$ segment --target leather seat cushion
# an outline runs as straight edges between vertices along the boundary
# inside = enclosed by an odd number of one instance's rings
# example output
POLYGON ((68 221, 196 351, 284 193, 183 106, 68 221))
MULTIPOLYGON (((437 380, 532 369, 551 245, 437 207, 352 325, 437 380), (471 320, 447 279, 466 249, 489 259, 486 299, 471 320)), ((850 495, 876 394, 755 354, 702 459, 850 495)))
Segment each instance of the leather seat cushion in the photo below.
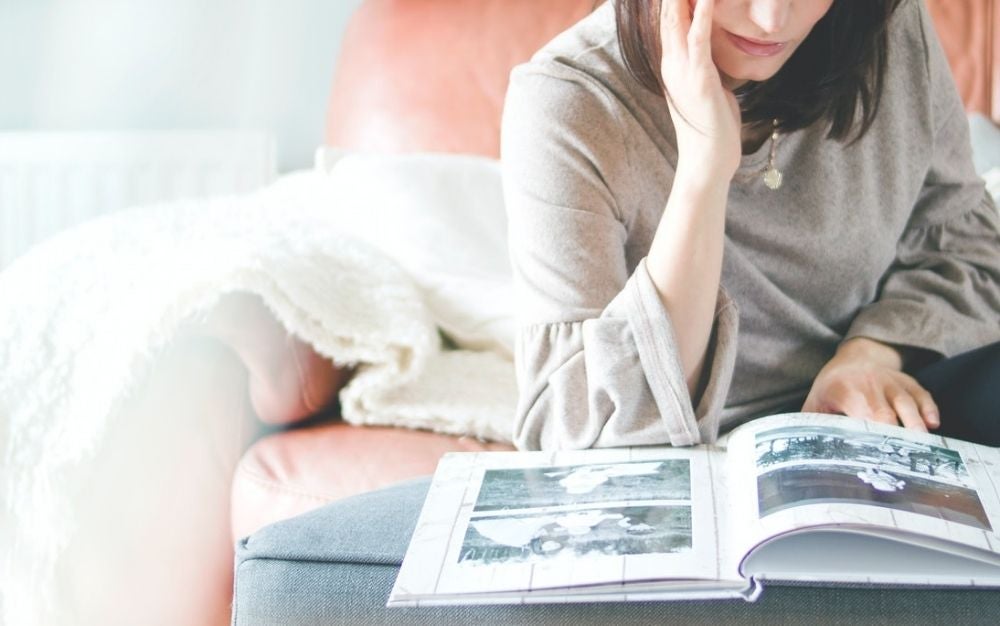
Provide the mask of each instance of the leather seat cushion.
POLYGON ((269 524, 298 515, 342 498, 372 490, 413 477, 432 474, 440 457, 446 452, 463 451, 511 450, 509 445, 399 428, 353 426, 341 421, 278 432, 258 440, 244 455, 235 472, 232 491, 232 529, 234 541, 248 535, 269 524))

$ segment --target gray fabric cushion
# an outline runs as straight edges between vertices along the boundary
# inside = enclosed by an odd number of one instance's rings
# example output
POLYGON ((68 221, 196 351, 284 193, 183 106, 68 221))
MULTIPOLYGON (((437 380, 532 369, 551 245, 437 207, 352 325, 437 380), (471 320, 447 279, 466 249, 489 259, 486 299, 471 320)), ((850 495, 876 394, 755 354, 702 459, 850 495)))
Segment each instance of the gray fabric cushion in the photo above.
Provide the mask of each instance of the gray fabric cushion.
POLYGON ((720 624, 996 624, 1000 615, 1000 592, 976 590, 895 590, 864 588, 768 587, 758 603, 735 601, 514 606, 476 606, 388 610, 385 605, 424 499, 429 481, 422 479, 340 501, 301 516, 268 527, 239 542, 237 549, 233 623, 239 626, 321 624, 569 624, 720 624))

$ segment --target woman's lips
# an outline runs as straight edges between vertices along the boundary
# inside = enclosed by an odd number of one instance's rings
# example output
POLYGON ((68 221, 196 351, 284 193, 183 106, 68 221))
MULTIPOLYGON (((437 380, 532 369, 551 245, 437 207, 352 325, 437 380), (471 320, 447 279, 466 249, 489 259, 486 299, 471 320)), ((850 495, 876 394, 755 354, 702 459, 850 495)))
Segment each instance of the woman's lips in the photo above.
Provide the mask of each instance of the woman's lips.
POLYGON ((748 55, 760 57, 766 57, 775 55, 781 52, 787 44, 787 42, 768 43, 755 40, 747 39, 729 32, 725 31, 727 35, 736 47, 748 55))

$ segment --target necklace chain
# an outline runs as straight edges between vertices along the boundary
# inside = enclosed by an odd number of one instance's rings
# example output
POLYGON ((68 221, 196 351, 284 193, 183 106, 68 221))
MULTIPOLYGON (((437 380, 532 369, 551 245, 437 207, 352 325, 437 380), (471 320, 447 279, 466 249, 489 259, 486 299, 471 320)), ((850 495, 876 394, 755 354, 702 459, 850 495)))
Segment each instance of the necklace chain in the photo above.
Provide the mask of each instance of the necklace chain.
POLYGON ((743 173, 737 174, 736 179, 742 182, 750 182, 754 180, 762 180, 765 186, 772 190, 778 190, 783 184, 784 175, 776 166, 776 156, 777 144, 780 137, 780 133, 777 129, 779 120, 775 119, 772 122, 772 131, 769 138, 770 143, 768 163, 763 168, 751 173, 743 173))
POLYGON ((778 120, 774 118, 772 127, 770 152, 768 164, 762 173, 762 178, 765 185, 772 190, 777 190, 782 186, 783 180, 783 175, 781 171, 776 168, 775 164, 777 143, 779 138, 778 124, 778 120))

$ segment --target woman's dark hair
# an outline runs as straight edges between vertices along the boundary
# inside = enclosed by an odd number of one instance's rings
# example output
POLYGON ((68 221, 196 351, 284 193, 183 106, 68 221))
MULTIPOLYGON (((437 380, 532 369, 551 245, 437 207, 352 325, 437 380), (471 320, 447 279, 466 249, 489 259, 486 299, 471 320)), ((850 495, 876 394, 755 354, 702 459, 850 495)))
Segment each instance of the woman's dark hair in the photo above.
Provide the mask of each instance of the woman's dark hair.
MULTIPOLYGON (((887 26, 890 17, 903 0, 834 0, 830 9, 816 24, 806 39, 778 72, 766 81, 749 83, 740 89, 739 98, 743 123, 769 123, 778 118, 781 131, 788 132, 809 126, 823 118, 830 124, 828 138, 845 142, 854 126, 860 106, 861 117, 857 132, 851 143, 861 138, 872 124, 879 108, 889 52, 887 26)), ((659 95, 666 93, 659 70, 662 51, 659 36, 660 0, 611 0, 615 5, 618 39, 626 67, 635 79, 647 89, 659 95)))

